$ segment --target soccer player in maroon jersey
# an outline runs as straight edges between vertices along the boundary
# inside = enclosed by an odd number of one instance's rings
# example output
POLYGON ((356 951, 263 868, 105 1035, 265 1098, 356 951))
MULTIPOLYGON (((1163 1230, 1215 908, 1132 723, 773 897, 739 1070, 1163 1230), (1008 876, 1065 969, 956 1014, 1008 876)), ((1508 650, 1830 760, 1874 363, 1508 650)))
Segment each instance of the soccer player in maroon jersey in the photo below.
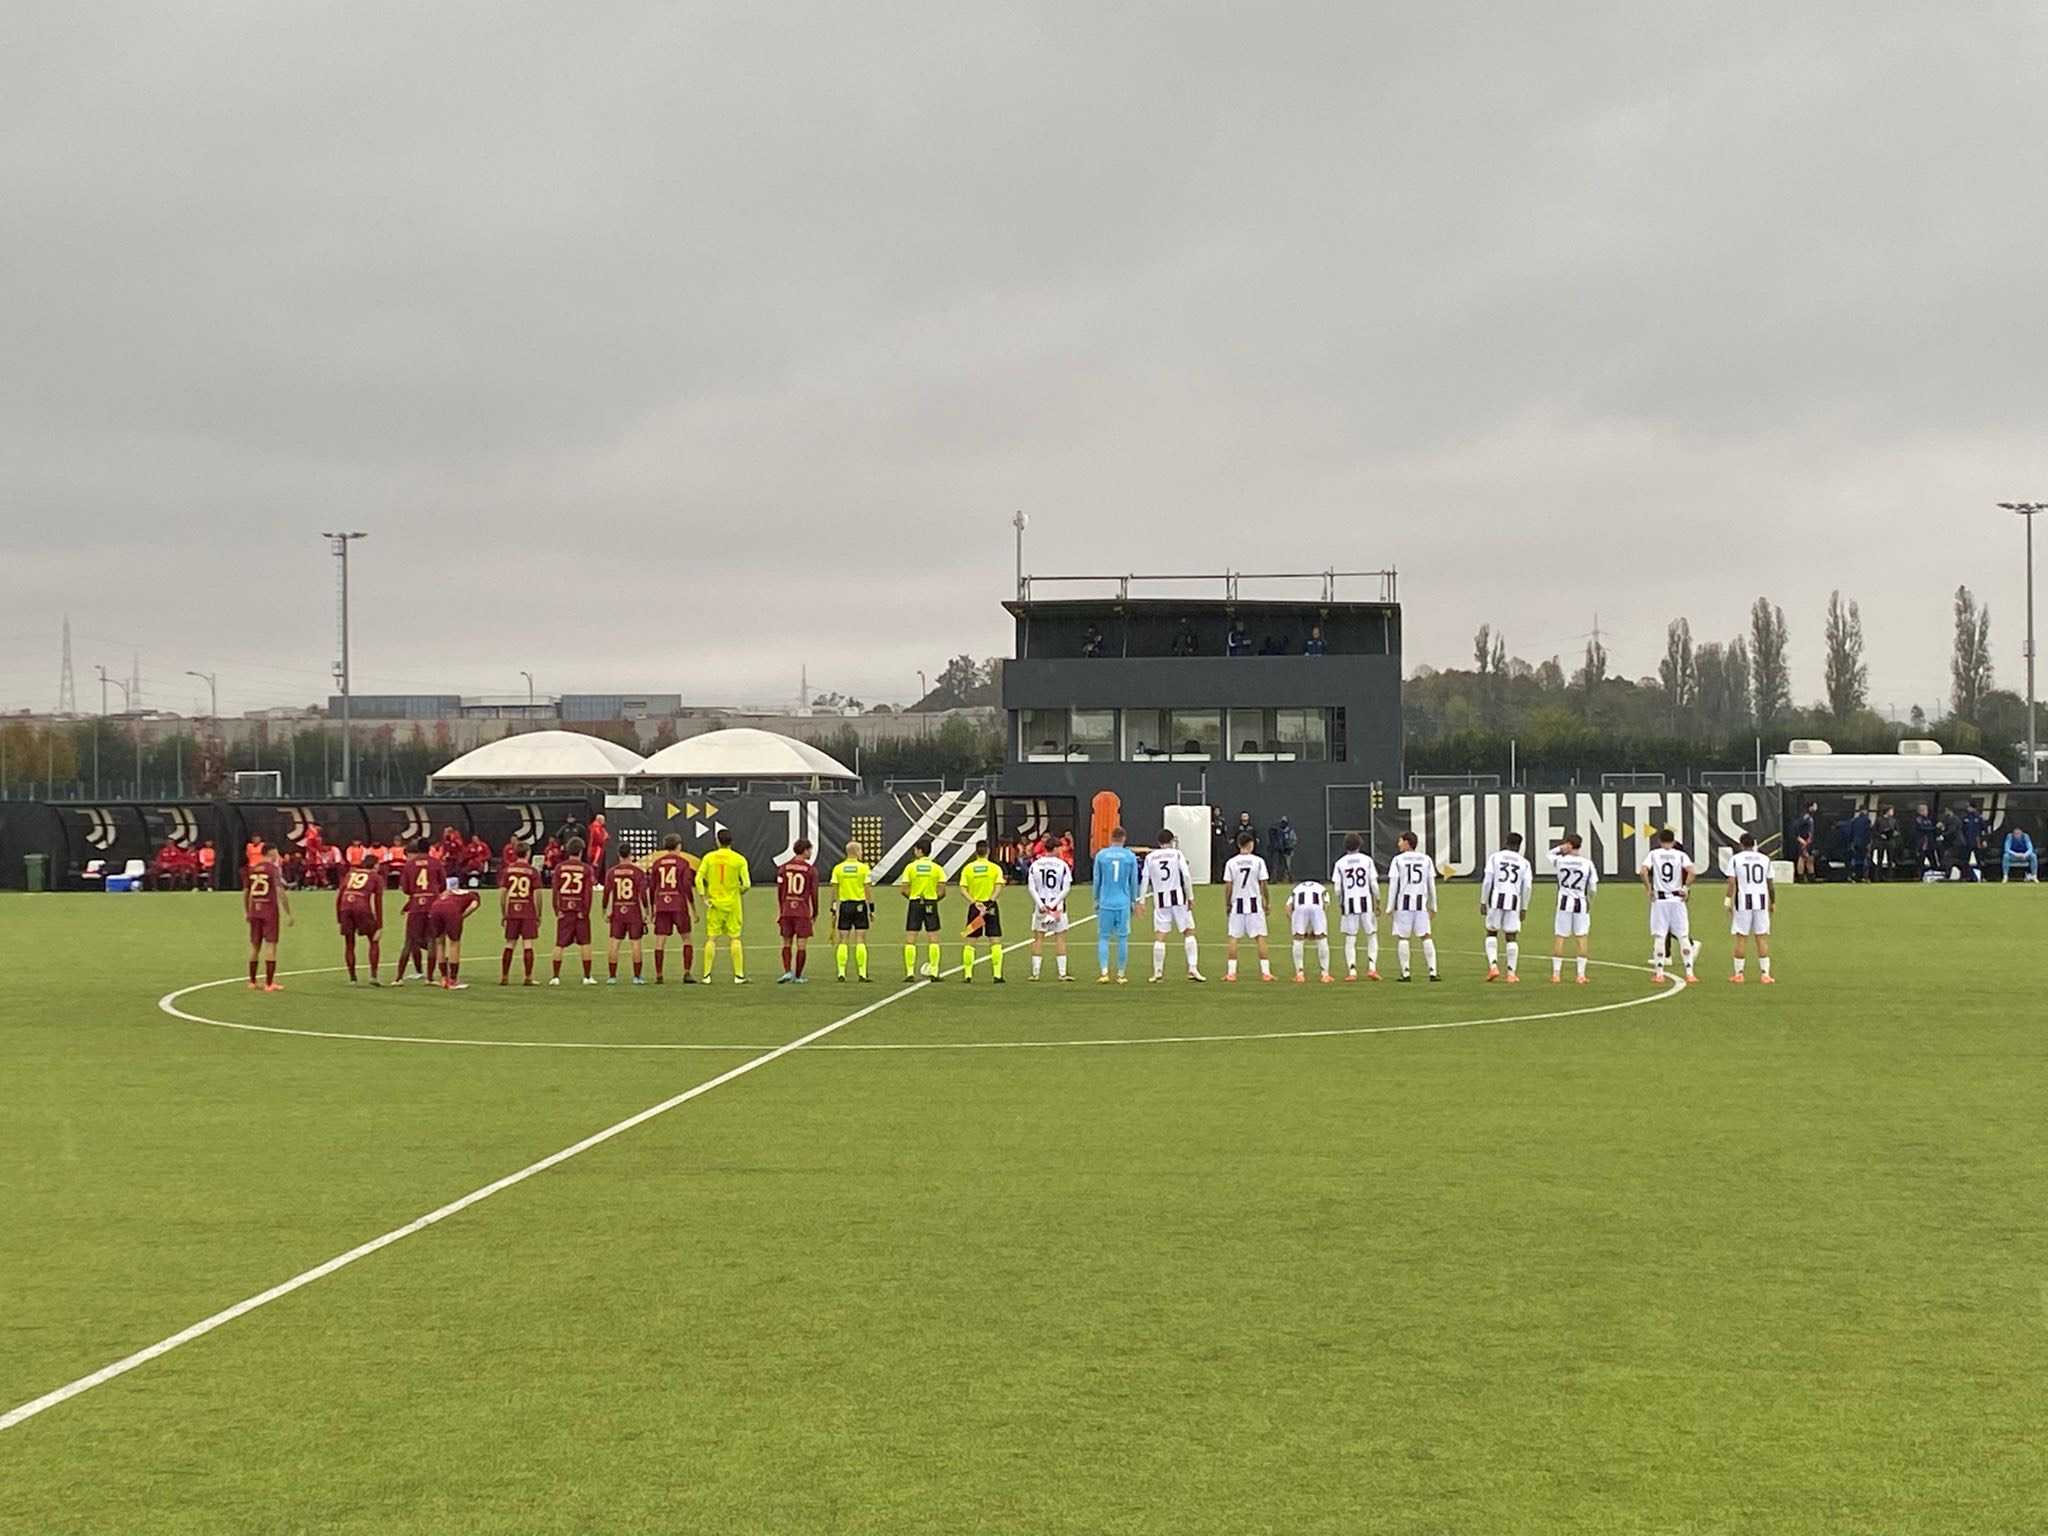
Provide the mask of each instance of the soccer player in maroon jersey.
POLYGON ((381 986, 379 978, 384 885, 383 872, 376 865, 367 864, 345 870, 338 882, 335 919, 344 944, 346 966, 350 985, 357 983, 357 937, 367 938, 370 981, 371 986, 381 986))
POLYGON ((446 878, 444 891, 436 897, 429 908, 429 932, 435 960, 441 975, 441 985, 448 990, 466 989, 468 984, 460 981, 461 943, 465 919, 481 904, 480 893, 464 889, 460 877, 452 875, 446 878))
POLYGON ((630 940, 634 986, 642 985, 643 946, 648 890, 646 871, 627 857, 621 857, 604 878, 605 899, 609 917, 608 960, 608 984, 617 984, 621 940, 630 940))
POLYGON ((573 945, 579 949, 583 967, 584 985, 595 985, 591 944, 591 908, 594 897, 595 874, 583 858, 584 846, 581 838, 570 838, 564 849, 564 856, 555 869, 553 881, 553 902, 556 915, 556 931, 550 986, 560 986, 560 973, 565 949, 573 945))
POLYGON ((777 868, 776 883, 783 968, 779 983, 804 982, 808 945, 819 909, 818 873, 808 857, 812 846, 808 840, 799 838, 793 845, 791 857, 777 868))
POLYGON ((501 958, 501 985, 507 985, 515 949, 523 946, 524 985, 532 987, 535 958, 534 945, 539 933, 541 886, 539 875, 528 860, 525 844, 516 838, 507 844, 505 863, 500 874, 501 906, 505 944, 501 958))
POLYGON ((284 990, 275 980, 280 918, 288 925, 292 919, 282 871, 274 846, 266 842, 258 845, 256 858, 244 874, 244 905, 251 943, 248 971, 250 988, 259 989, 257 974, 260 961, 265 977, 259 988, 269 993, 284 990))
POLYGON ((694 950, 691 938, 696 877, 695 865, 682 851, 682 839, 675 833, 664 838, 662 850, 651 862, 648 871, 654 911, 654 968, 656 985, 664 983, 665 941, 669 934, 682 935, 683 984, 695 984, 694 950))
POLYGON ((405 934, 394 978, 394 986, 403 985, 408 964, 425 980, 435 979, 428 960, 430 907, 446 881, 438 852, 428 838, 415 839, 400 875, 400 888, 404 896, 405 934))

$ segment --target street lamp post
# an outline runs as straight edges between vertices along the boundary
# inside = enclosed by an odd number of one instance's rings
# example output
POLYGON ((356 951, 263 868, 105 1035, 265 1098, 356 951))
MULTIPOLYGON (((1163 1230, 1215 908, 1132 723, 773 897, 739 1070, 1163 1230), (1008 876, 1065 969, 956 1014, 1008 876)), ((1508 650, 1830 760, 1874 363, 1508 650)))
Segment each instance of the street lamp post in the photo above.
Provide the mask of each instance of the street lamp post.
POLYGON ((364 531, 322 533, 329 540, 338 564, 339 651, 335 672, 340 688, 343 732, 340 790, 344 796, 351 792, 352 726, 350 666, 349 543, 368 537, 364 531))
POLYGON ((217 674, 186 669, 185 675, 189 675, 207 682, 210 690, 210 709, 209 718, 218 720, 217 674))
POLYGON ((535 687, 533 674, 529 671, 522 669, 520 675, 527 681, 529 713, 535 702, 535 687))
POLYGON ((1011 523, 1016 535, 1016 583, 1018 600, 1022 601, 1025 594, 1023 556, 1023 536, 1029 520, 1026 514, 1020 508, 1013 516, 1011 523))
POLYGON ((2040 766, 2036 735, 2035 654, 2032 525, 2034 515, 2048 509, 2048 502, 2011 502, 1998 505, 2020 516, 2025 521, 2026 571, 2026 604, 2027 736, 2028 778, 2030 782, 2040 783, 2040 766))

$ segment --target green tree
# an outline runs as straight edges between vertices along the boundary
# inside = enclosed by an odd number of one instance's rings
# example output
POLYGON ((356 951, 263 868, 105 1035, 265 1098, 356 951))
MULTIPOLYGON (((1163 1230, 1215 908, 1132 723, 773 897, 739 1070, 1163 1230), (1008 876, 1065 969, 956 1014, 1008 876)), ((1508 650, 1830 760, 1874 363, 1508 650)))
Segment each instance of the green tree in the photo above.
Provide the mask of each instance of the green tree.
POLYGON ((1951 700, 1952 714, 1964 721, 1977 723, 1985 696, 1992 690, 1994 678, 1989 641, 1989 605, 1980 608, 1968 586, 1958 586, 1954 601, 1955 626, 1951 670, 1952 685, 1951 700))
POLYGON ((1788 633, 1783 610, 1759 596, 1752 605, 1749 643, 1751 668, 1753 709, 1757 720, 1767 726, 1774 724, 1786 715, 1791 706, 1788 655, 1788 633))
POLYGON ((1831 593, 1828 603, 1825 630, 1825 687, 1830 710, 1837 721, 1845 721, 1866 707, 1868 690, 1868 672, 1864 660, 1864 639, 1859 607, 1853 600, 1844 605, 1837 589, 1831 593))

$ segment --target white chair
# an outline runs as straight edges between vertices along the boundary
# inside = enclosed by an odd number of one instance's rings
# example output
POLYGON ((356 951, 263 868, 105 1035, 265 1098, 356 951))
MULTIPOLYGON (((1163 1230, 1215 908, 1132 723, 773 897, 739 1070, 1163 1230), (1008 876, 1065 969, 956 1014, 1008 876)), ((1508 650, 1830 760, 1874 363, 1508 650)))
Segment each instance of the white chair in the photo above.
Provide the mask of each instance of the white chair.
POLYGON ((105 874, 104 860, 94 859, 86 863, 81 871, 80 876, 81 881, 97 882, 103 881, 105 874))
POLYGON ((147 874, 147 864, 145 860, 132 858, 126 863, 123 873, 126 878, 139 881, 147 874))

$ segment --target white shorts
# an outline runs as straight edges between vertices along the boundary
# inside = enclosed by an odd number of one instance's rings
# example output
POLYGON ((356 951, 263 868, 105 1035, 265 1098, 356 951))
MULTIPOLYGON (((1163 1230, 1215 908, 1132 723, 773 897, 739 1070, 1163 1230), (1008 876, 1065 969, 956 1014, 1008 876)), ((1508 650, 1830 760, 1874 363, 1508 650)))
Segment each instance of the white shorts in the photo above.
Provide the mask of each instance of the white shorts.
POLYGON ((1689 938, 1689 908, 1683 899, 1665 898, 1651 901, 1649 917, 1650 931, 1653 938, 1671 936, 1689 938))
POLYGON ((1041 906, 1034 909, 1032 921, 1032 929, 1035 934, 1048 935, 1063 933, 1068 929, 1068 918, 1063 908, 1047 909, 1041 906))
POLYGON ((1766 937, 1771 931, 1771 911, 1767 908, 1746 910, 1739 908, 1732 913, 1731 933, 1739 936, 1753 934, 1766 937))
POLYGON ((1518 933, 1522 924, 1522 912, 1518 909, 1496 909, 1488 908, 1484 918, 1485 925, 1489 930, 1504 933, 1518 933))
POLYGON ((1347 935, 1355 935, 1361 932, 1371 935, 1377 933, 1377 919, 1374 911, 1369 909, 1362 912, 1347 912, 1342 915, 1340 922, 1342 932, 1347 935))
POLYGON ((1232 939, 1263 938, 1267 936, 1267 915, 1263 912, 1238 913, 1234 911, 1229 915, 1228 937, 1232 939))
POLYGON ((1429 937, 1431 933, 1431 913, 1424 911, 1396 910, 1392 915, 1393 933, 1398 938, 1429 937))
POLYGON ((1585 911, 1573 912, 1559 910, 1555 915, 1554 932, 1556 937, 1584 937, 1590 932, 1590 913, 1585 911))
POLYGON ((1327 914, 1323 907, 1303 907, 1293 912, 1291 922, 1293 935, 1301 937, 1322 937, 1327 935, 1327 914))
POLYGON ((1162 935, 1172 932, 1194 932, 1196 924, 1191 909, 1186 907, 1161 907, 1155 905, 1153 912, 1154 933, 1162 935))

